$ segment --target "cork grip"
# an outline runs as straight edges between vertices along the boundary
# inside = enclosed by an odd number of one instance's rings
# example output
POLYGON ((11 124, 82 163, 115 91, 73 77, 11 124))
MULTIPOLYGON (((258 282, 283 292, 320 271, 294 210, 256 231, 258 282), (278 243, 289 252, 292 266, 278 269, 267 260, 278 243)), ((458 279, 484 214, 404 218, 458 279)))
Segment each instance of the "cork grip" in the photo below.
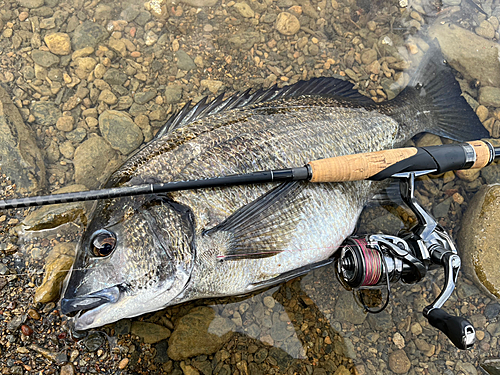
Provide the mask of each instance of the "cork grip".
POLYGON ((482 168, 486 166, 490 161, 490 152, 489 148, 485 142, 481 141, 472 141, 470 142, 466 142, 473 146, 474 149, 476 153, 476 160, 471 169, 482 168))
POLYGON ((318 160, 309 162, 312 170, 312 175, 311 182, 337 182, 363 180, 375 175, 388 167, 417 153, 417 148, 404 148, 380 151, 362 154, 348 155, 318 160))

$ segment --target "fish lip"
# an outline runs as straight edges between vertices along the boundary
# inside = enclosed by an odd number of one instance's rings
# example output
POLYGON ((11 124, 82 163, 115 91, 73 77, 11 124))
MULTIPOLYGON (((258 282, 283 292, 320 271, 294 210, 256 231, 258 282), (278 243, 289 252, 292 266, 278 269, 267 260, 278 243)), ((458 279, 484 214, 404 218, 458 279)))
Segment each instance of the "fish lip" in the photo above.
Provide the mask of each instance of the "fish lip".
POLYGON ((99 291, 81 296, 76 296, 72 298, 62 298, 60 303, 61 307, 60 311, 62 314, 67 315, 73 312, 81 312, 85 310, 85 315, 90 310, 95 309, 105 304, 112 303, 116 303, 120 297, 123 289, 120 284, 115 286, 103 289, 99 291))

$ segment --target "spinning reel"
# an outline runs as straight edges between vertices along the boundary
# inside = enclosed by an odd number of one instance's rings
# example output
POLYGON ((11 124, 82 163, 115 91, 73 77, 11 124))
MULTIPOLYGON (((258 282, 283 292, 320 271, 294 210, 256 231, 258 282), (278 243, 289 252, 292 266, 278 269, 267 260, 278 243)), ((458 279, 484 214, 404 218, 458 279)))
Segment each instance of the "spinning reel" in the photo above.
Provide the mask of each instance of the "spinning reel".
POLYGON ((400 178, 400 187, 402 199, 415 214, 419 223, 409 231, 400 233, 398 237, 383 234, 369 235, 362 237, 349 237, 343 244, 336 263, 336 272, 339 279, 346 289, 360 290, 379 287, 385 285, 387 289, 387 298, 384 304, 378 310, 370 310, 366 305, 363 299, 363 293, 359 293, 359 299, 367 312, 376 313, 381 312, 388 304, 390 293, 390 284, 399 281, 408 284, 417 283, 425 277, 427 271, 438 268, 443 266, 445 275, 445 284, 436 300, 423 309, 423 314, 431 325, 445 333, 458 349, 468 349, 472 347, 475 341, 475 330, 471 323, 464 318, 450 315, 441 308, 451 295, 455 287, 461 265, 461 261, 452 239, 431 215, 427 213, 414 197, 415 177, 432 172, 432 171, 398 173, 392 177, 400 178))

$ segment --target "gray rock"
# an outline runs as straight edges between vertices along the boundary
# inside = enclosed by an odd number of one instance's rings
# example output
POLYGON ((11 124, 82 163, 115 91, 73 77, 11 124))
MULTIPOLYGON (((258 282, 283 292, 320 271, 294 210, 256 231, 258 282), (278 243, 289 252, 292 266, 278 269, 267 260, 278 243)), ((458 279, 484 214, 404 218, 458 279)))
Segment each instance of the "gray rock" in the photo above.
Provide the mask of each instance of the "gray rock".
POLYGON ((121 112, 113 110, 108 110, 99 115, 99 126, 102 136, 110 143, 111 147, 125 155, 126 155, 138 148, 143 140, 143 135, 141 130, 133 121, 129 116, 121 112))
POLYGON ((434 217, 437 218, 446 217, 448 213, 450 207, 453 200, 453 198, 449 197, 434 207, 432 211, 433 211, 434 217))
POLYGON ((276 347, 272 347, 269 351, 269 356, 275 359, 279 368, 279 373, 286 373, 287 368, 288 368, 293 361, 294 359, 284 351, 283 350, 276 347))
POLYGON ((107 70, 102 79, 110 85, 121 85, 125 83, 127 79, 128 78, 126 74, 122 72, 117 69, 112 68, 107 70))
POLYGON ((498 246, 498 230, 500 223, 500 185, 483 185, 470 202, 462 220, 462 227, 458 236, 458 247, 461 251, 462 265, 465 273, 469 275, 478 286, 494 298, 500 298, 500 274, 498 271, 500 268, 500 249, 498 246))
POLYGON ((72 131, 65 134, 67 139, 77 144, 82 142, 85 138, 87 134, 87 131, 83 128, 77 128, 72 131))
POLYGON ((139 15, 140 11, 138 7, 133 6, 129 6, 122 11, 120 15, 121 18, 128 22, 131 22, 139 15))
POLYGON ((132 323, 130 319, 122 319, 115 323, 115 335, 126 335, 130 333, 132 323))
POLYGON ((495 184, 500 183, 500 166, 497 164, 493 164, 491 165, 481 169, 481 175, 485 180, 487 184, 495 184))
POLYGON ((10 177, 15 182, 19 192, 35 194, 46 186, 45 177, 45 167, 42 155, 37 145, 30 128, 24 122, 22 117, 17 108, 6 91, 0 85, 0 134, 2 135, 0 139, 0 158, 2 165, 2 173, 10 177))
POLYGON ((156 90, 151 90, 149 91, 136 93, 134 97, 134 101, 139 104, 144 104, 156 97, 157 93, 156 90))
POLYGON ((151 19, 151 15, 149 12, 145 11, 141 11, 135 19, 134 22, 141 26, 143 26, 151 19))
POLYGON ((98 332, 90 333, 87 337, 82 340, 81 344, 83 344, 88 351, 93 352, 97 351, 104 343, 105 341, 104 335, 98 332))
POLYGON ((226 42, 230 44, 231 48, 235 48, 239 50, 250 50, 254 44, 260 42, 260 33, 256 32, 241 32, 233 35, 228 38, 226 42))
POLYGON ((500 358, 486 358, 481 360, 480 365, 480 366, 487 374, 492 375, 500 375, 500 358))
POLYGON ((12 332, 13 332, 19 329, 19 328, 26 320, 26 315, 15 315, 7 324, 6 329, 12 332))
POLYGON ((165 91, 166 103, 169 104, 174 104, 180 101, 182 94, 182 86, 180 85, 171 85, 166 87, 165 91))
POLYGON ((182 3, 195 7, 209 7, 214 5, 219 1, 217 0, 181 0, 181 4, 182 3))
POLYGON ((470 285, 466 283, 460 283, 460 284, 457 288, 457 292, 459 297, 464 299, 472 296, 477 295, 480 293, 478 289, 478 288, 473 285, 470 285))
POLYGON ((34 116, 37 123, 41 125, 47 125, 45 126, 55 125, 57 121, 62 114, 58 107, 52 102, 46 101, 41 102, 34 102, 31 108, 31 111, 34 116))
POLYGON ((466 362, 458 361, 455 367, 455 370, 458 372, 462 372, 466 375, 477 375, 477 371, 473 364, 468 362, 466 362))
POLYGON ((368 314, 367 320, 370 325, 374 330, 383 331, 387 331, 393 328, 394 324, 392 320, 392 316, 385 310, 383 310, 383 311, 377 314, 368 314))
POLYGON ((362 324, 368 315, 364 311, 356 302, 351 292, 345 291, 341 291, 338 295, 338 299, 335 306, 335 313, 334 311, 335 320, 340 321, 347 321, 354 324, 362 324))
POLYGON ((193 309, 179 320, 169 340, 169 346, 167 352, 170 358, 177 361, 203 354, 210 355, 219 350, 233 335, 231 329, 235 326, 229 319, 216 315, 212 308, 204 306, 200 306, 193 309))
POLYGON ((167 352, 168 346, 168 341, 164 340, 155 345, 156 353, 155 362, 160 363, 165 363, 169 361, 170 359, 168 356, 167 352))
POLYGON ((283 341, 287 338, 293 335, 294 331, 292 330, 287 330, 288 325, 287 322, 279 321, 275 322, 271 328, 270 333, 270 334, 274 341, 283 341))
POLYGON ((268 354, 268 350, 265 348, 260 348, 254 355, 254 361, 257 363, 262 363, 267 358, 268 354))
POLYGON ((34 50, 32 53, 32 58, 35 63, 43 67, 48 68, 59 63, 60 60, 59 57, 51 53, 52 52, 38 50, 34 50))
POLYGON ((189 71, 193 69, 196 69, 196 65, 193 60, 184 50, 180 49, 176 52, 177 62, 177 67, 180 69, 184 70, 189 71))
POLYGON ((498 58, 499 52, 499 48, 498 43, 483 38, 470 31, 452 24, 443 24, 436 22, 429 30, 429 35, 432 39, 437 38, 441 47, 443 54, 452 67, 464 74, 466 79, 478 79, 483 85, 500 87, 500 62, 498 58))
POLYGON ((487 319, 491 320, 497 317, 500 313, 500 304, 498 303, 491 303, 487 305, 484 311, 484 314, 487 319))
POLYGON ((411 367, 411 363, 406 354, 404 350, 397 350, 389 354, 389 368, 397 374, 403 374, 409 371, 411 367))
POLYGON ((145 344, 153 344, 169 338, 171 334, 170 330, 167 328, 153 323, 137 321, 133 321, 131 329, 131 334, 138 336, 143 339, 145 344))
POLYGON ((486 86, 482 86, 479 90, 479 96, 478 100, 482 105, 487 106, 491 106, 496 107, 500 106, 500 88, 496 87, 486 86))
POLYGON ((100 43, 104 41, 109 35, 104 27, 96 23, 89 21, 87 21, 76 27, 72 37, 72 42, 73 50, 78 50, 88 46, 95 47, 100 43))
POLYGON ((109 176, 119 165, 116 152, 102 137, 94 136, 85 141, 76 149, 74 158, 75 180, 76 184, 83 184, 90 189, 96 188, 106 180, 109 176))
POLYGON ((46 1, 42 0, 18 0, 18 2, 21 7, 25 7, 31 9, 38 8, 44 5, 46 1))

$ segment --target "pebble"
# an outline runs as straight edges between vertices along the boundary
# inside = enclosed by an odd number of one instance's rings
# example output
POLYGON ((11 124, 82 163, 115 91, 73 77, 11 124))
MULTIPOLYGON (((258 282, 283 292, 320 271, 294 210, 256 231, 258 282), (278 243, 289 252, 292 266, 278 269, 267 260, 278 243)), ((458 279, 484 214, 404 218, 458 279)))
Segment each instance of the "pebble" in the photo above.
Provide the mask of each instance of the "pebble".
POLYGON ((480 173, 480 169, 468 169, 466 170, 458 170, 455 172, 456 176, 462 180, 466 181, 471 182, 475 180, 479 177, 480 173))
POLYGON ((21 328, 22 333, 26 336, 31 336, 33 333, 33 329, 27 325, 22 325, 21 328))
POLYGON ((495 35, 495 30, 492 24, 486 20, 485 20, 480 23, 480 25, 475 30, 477 34, 485 38, 489 39, 493 39, 495 35))
POLYGON ((44 0, 18 0, 19 5, 23 7, 25 7, 31 9, 39 8, 43 6, 45 2, 44 0))
POLYGON ((405 341, 402 335, 398 332, 396 332, 393 337, 393 342, 396 346, 399 349, 403 349, 405 346, 405 341))
POLYGON ((74 121, 73 117, 69 116, 63 116, 59 118, 56 123, 56 128, 59 130, 66 132, 73 130, 74 121))
POLYGON ((488 86, 482 86, 479 90, 479 96, 478 100, 481 104, 485 106, 500 107, 500 88, 496 87, 488 86))
POLYGON ((145 322, 136 321, 132 322, 131 329, 131 334, 138 336, 143 339, 145 343, 149 344, 153 344, 161 341, 170 337, 171 333, 170 330, 165 327, 156 324, 145 322))
POLYGON ((69 364, 66 364, 61 367, 61 370, 59 375, 74 375, 76 374, 75 369, 72 363, 67 363, 69 364))
POLYGON ((245 18, 252 18, 256 15, 255 14, 253 10, 246 2, 239 2, 234 5, 234 8, 237 9, 240 14, 245 18))
POLYGON ((55 55, 52 53, 48 51, 38 50, 34 50, 31 55, 34 62, 39 65, 46 68, 59 64, 60 58, 55 55))
POLYGON ((108 110, 99 115, 99 126, 102 136, 110 143, 111 147, 123 154, 126 155, 138 148, 141 144, 143 140, 143 134, 141 130, 133 121, 129 116, 121 112, 113 110, 108 110))
POLYGON ((124 358, 119 362, 118 367, 121 371, 122 370, 126 368, 129 362, 129 359, 128 358, 124 358))
POLYGON ((30 308, 31 309, 28 309, 27 313, 31 318, 36 320, 40 320, 41 317, 39 313, 34 309, 30 308))
POLYGON ((397 350, 389 354, 389 367, 394 373, 399 374, 403 374, 409 371, 411 367, 411 363, 406 354, 404 350, 397 350))
POLYGON ((275 26, 278 31, 279 32, 284 35, 294 35, 299 31, 301 26, 298 18, 294 15, 288 12, 281 12, 277 17, 275 26))

